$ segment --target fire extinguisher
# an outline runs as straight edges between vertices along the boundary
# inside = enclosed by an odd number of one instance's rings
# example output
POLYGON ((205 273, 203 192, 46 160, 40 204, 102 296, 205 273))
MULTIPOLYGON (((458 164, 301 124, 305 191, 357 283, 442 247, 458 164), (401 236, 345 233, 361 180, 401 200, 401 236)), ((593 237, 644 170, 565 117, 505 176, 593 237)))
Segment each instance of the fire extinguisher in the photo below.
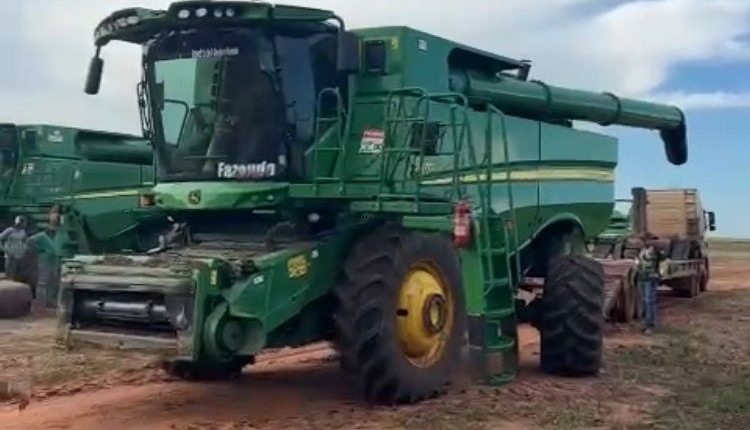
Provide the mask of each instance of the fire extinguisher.
POLYGON ((465 199, 457 203, 454 207, 453 232, 453 242, 455 247, 459 248, 463 248, 468 246, 471 240, 471 206, 465 199))

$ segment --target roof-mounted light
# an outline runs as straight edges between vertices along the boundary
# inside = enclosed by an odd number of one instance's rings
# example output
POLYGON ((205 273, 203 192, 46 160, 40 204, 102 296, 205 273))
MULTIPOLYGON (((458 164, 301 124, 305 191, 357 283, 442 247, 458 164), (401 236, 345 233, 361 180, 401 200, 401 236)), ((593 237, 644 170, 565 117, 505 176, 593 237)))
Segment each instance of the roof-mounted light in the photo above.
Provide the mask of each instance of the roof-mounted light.
POLYGON ((196 9, 196 15, 198 18, 202 18, 206 16, 207 16, 208 12, 207 8, 203 7, 196 9))
POLYGON ((231 8, 227 8, 225 14, 228 18, 231 18, 235 17, 236 13, 235 9, 231 8))
POLYGON ((130 25, 136 25, 140 23, 140 18, 136 15, 132 15, 127 18, 127 23, 130 25))
POLYGON ((179 11, 177 16, 178 16, 179 19, 186 19, 190 17, 190 10, 188 9, 183 9, 179 11))
POLYGON ((217 9, 214 9, 214 17, 217 18, 222 18, 224 14, 224 13, 223 9, 219 8, 215 8, 217 9))

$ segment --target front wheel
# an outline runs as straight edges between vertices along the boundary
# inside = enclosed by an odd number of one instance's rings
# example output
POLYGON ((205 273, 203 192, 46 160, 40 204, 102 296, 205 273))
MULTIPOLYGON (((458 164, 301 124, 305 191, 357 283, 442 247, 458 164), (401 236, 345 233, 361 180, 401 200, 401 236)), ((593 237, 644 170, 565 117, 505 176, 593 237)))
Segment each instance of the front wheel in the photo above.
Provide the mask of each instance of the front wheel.
POLYGON ((409 232, 397 227, 385 227, 362 239, 355 247, 344 268, 345 279, 335 290, 339 303, 336 316, 337 342, 343 368, 370 402, 389 405, 411 403, 442 394, 450 382, 459 362, 465 323, 465 310, 459 265, 456 252, 448 238, 440 235, 409 232))
POLYGON ((583 256, 572 255, 553 260, 547 275, 540 306, 541 368, 545 373, 572 376, 598 375, 602 360, 604 320, 603 310, 604 296, 604 272, 601 264, 592 259, 583 256))

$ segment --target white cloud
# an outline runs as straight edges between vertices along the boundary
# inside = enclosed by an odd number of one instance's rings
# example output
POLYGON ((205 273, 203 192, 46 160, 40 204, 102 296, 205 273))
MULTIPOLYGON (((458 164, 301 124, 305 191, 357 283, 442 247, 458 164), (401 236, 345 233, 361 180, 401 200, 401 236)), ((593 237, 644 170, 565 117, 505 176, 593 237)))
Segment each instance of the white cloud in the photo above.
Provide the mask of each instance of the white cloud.
MULTIPOLYGON (((739 38, 750 31, 750 0, 650 0, 607 2, 608 8, 599 0, 472 0, 470 7, 458 7, 454 0, 402 0, 398 2, 369 2, 346 0, 288 0, 293 4, 330 8, 343 17, 351 28, 381 25, 408 25, 493 52, 534 60, 534 76, 556 84, 642 97, 655 93, 668 78, 674 66, 685 62, 750 61, 750 47, 739 38)), ((101 95, 96 97, 84 96, 82 89, 88 61, 92 51, 92 32, 98 22, 114 10, 135 5, 164 9, 170 1, 146 0, 65 0, 38 0, 5 4, 0 19, 0 40, 12 40, 0 69, 0 121, 57 122, 81 126, 135 132, 140 129, 135 98, 135 86, 140 76, 138 47, 121 44, 108 45, 103 55, 107 61, 101 95)), ((726 105, 743 106, 743 95, 716 93, 708 81, 702 94, 654 94, 661 100, 671 100, 699 108, 726 105)))
POLYGON ((709 93, 689 93, 685 92, 663 93, 652 94, 651 99, 658 102, 677 105, 687 110, 721 109, 750 108, 750 92, 744 93, 731 93, 718 91, 709 93))

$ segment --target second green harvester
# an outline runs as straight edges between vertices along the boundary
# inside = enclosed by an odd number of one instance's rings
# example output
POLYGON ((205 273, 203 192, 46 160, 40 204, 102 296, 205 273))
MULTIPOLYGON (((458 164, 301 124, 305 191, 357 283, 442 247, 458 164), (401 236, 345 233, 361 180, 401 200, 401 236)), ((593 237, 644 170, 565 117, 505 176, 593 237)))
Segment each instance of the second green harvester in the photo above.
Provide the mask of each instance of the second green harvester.
POLYGON ((679 108, 547 85, 529 80, 530 64, 482 51, 403 26, 347 30, 342 19, 329 11, 260 2, 176 2, 166 10, 124 9, 105 19, 95 31, 96 55, 91 65, 86 92, 97 93, 104 65, 98 52, 112 40, 144 45, 142 103, 148 134, 155 148, 157 174, 153 202, 170 213, 177 223, 163 251, 152 255, 78 256, 65 264, 60 333, 74 347, 88 342, 150 349, 164 355, 169 370, 184 377, 236 373, 263 349, 331 340, 341 354, 341 366, 368 401, 387 404, 410 403, 441 394, 454 377, 467 333, 471 360, 487 384, 503 384, 517 374, 519 314, 530 319, 541 330, 541 367, 550 374, 597 375, 602 361, 602 267, 584 255, 586 241, 606 229, 614 204, 614 181, 618 144, 616 138, 572 128, 575 120, 659 130, 670 162, 679 165, 687 161, 686 126, 679 108), (527 306, 516 297, 525 276, 546 278, 542 298, 527 306))
MULTIPOLYGON (((2 123, 0 127, 0 230, 12 225, 16 216, 25 216, 29 222, 28 232, 38 232, 50 239, 40 241, 41 258, 56 258, 83 252, 92 253, 139 247, 139 235, 144 250, 157 242, 146 243, 152 235, 145 231, 150 222, 159 218, 154 207, 140 209, 140 192, 151 188, 155 182, 151 143, 141 137, 124 134, 46 124, 18 124, 2 123), (66 227, 57 235, 47 228, 50 212, 56 206, 66 227)), ((36 270, 35 255, 29 255, 27 282, 35 284, 36 270)))

